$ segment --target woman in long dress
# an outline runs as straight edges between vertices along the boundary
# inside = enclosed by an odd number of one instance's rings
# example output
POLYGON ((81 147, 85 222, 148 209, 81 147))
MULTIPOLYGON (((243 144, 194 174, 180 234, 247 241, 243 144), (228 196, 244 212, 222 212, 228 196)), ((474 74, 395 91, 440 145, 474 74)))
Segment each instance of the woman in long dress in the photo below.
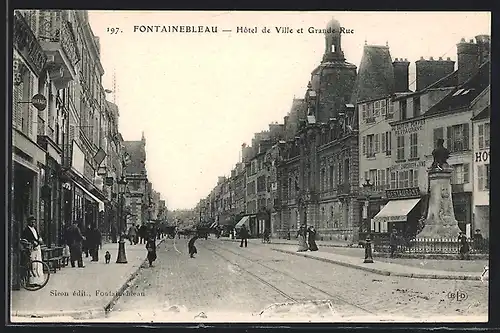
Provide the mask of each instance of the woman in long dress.
MULTIPOLYGON (((33 216, 29 216, 27 221, 27 225, 22 234, 22 239, 23 239, 29 242, 31 246, 30 257, 31 261, 42 261, 41 245, 44 243, 38 232, 35 225, 36 223, 36 218, 33 216)), ((41 285, 44 281, 44 277, 43 266, 39 263, 32 264, 32 269, 29 282, 32 285, 41 285)))
POLYGON ((308 250, 308 247, 306 243, 306 227, 305 225, 301 225, 301 227, 299 228, 297 236, 299 245, 297 252, 303 252, 308 250))
POLYGON ((309 250, 312 251, 318 251, 318 248, 316 244, 316 235, 317 233, 314 227, 315 226, 310 226, 307 231, 308 235, 308 240, 309 250))
POLYGON ((146 248, 148 251, 147 257, 149 264, 150 268, 151 267, 153 266, 153 262, 157 259, 156 246, 156 244, 154 234, 149 234, 146 243, 146 248))

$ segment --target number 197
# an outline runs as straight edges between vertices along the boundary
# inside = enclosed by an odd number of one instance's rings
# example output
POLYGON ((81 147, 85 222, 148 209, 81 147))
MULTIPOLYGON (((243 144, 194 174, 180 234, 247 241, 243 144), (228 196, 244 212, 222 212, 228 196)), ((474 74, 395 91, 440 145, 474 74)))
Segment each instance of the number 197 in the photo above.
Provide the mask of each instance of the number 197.
POLYGON ((118 27, 114 28, 112 28, 108 27, 107 30, 108 33, 113 34, 119 34, 117 33, 121 30, 118 27))

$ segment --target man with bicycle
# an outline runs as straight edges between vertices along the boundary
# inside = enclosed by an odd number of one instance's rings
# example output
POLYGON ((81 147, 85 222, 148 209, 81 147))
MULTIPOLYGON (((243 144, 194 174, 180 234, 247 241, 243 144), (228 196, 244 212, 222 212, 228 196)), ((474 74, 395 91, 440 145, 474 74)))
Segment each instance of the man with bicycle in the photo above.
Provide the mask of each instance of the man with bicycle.
MULTIPOLYGON (((36 223, 36 218, 32 215, 30 215, 27 220, 27 225, 22 234, 22 239, 30 246, 25 250, 29 252, 29 257, 25 260, 38 261, 38 262, 42 261, 41 245, 43 244, 42 238, 40 237, 35 225, 36 223)), ((39 285, 43 284, 44 280, 44 276, 43 267, 41 263, 34 263, 32 268, 32 272, 29 283, 32 285, 39 285)))

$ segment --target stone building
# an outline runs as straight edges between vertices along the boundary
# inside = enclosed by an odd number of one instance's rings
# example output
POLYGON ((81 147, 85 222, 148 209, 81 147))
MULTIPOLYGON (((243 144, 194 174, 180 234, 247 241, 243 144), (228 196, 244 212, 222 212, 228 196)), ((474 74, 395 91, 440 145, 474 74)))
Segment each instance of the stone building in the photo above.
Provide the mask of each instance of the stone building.
MULTIPOLYGON (((356 66, 345 61, 341 43, 340 23, 333 19, 327 26, 336 32, 325 34, 326 47, 322 62, 313 72, 304 101, 300 103, 297 111, 298 129, 293 139, 288 139, 283 145, 283 160, 279 166, 281 198, 281 221, 289 221, 287 229, 295 231, 300 224, 315 225, 321 239, 337 239, 357 241, 359 219, 357 194, 358 184, 358 152, 357 119, 351 100, 355 98, 356 66)), ((287 123, 290 119, 285 119, 285 128, 286 138, 290 138, 287 123)))
POLYGON ((124 141, 125 152, 130 156, 130 161, 126 167, 125 172, 128 190, 127 190, 125 202, 129 211, 126 212, 125 229, 126 231, 130 226, 135 225, 139 226, 147 221, 149 204, 147 193, 148 187, 148 180, 146 166, 146 140, 143 133, 140 141, 124 141))
MULTIPOLYGON (((437 90, 429 89, 423 94, 412 94, 395 98, 394 103, 395 117, 391 124, 394 141, 391 159, 390 179, 391 189, 403 189, 414 188, 416 196, 423 203, 421 215, 426 213, 426 199, 428 190, 427 171, 432 162, 432 152, 438 139, 444 139, 444 145, 451 152, 448 162, 453 169, 452 178, 452 193, 454 212, 460 229, 471 236, 473 206, 472 202, 473 182, 472 177, 473 155, 472 122, 473 112, 470 106, 489 89, 490 79, 490 59, 478 50, 489 49, 489 39, 479 35, 476 42, 467 43, 463 41, 457 45, 458 69, 439 81, 437 85, 447 81, 446 87, 437 90), (479 60, 472 62, 478 65, 472 70, 470 60, 471 45, 476 45, 476 56, 479 60), (464 50, 468 52, 464 59, 464 50)), ((407 223, 401 227, 410 237, 417 231, 414 223, 407 223)), ((417 67, 417 81, 419 73, 417 67)))

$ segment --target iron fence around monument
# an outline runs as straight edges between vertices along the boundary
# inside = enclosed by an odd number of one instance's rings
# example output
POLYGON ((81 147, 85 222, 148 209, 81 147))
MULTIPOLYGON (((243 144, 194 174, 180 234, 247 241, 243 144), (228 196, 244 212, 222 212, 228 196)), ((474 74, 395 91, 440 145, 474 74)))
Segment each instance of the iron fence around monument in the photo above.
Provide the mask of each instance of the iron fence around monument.
MULTIPOLYGON (((461 245, 458 239, 444 238, 429 239, 427 238, 418 238, 410 240, 399 239, 396 246, 396 253, 419 254, 459 254, 461 245)), ((475 239, 468 239, 469 250, 468 254, 489 254, 489 239, 473 240, 475 239)), ((391 251, 390 243, 389 239, 380 239, 374 242, 374 251, 381 253, 390 253, 391 251)))

